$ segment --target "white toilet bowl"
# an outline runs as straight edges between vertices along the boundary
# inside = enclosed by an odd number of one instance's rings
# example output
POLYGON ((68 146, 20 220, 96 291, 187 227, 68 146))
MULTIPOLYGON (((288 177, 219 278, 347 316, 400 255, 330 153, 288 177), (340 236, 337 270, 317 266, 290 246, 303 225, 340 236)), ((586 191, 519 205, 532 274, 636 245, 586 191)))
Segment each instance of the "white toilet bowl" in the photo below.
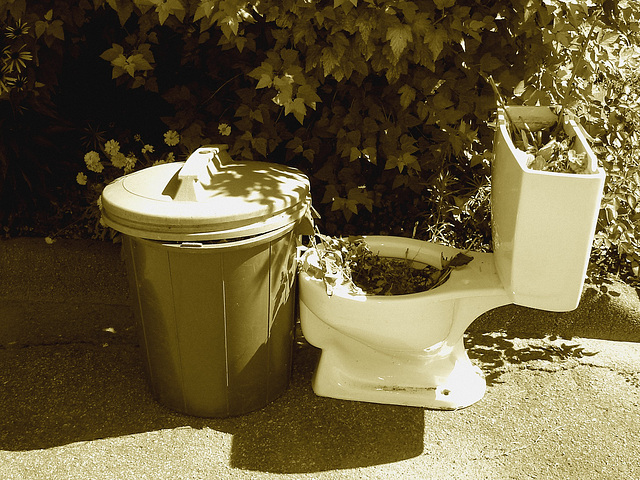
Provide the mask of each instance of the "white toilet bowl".
MULTIPOLYGON (((548 173, 530 170, 510 139, 502 113, 494 145, 495 156, 492 173, 492 224, 494 253, 467 253, 474 258, 468 265, 453 271, 445 284, 426 292, 394 296, 369 296, 352 294, 346 286, 337 287, 331 297, 327 296, 324 283, 302 271, 299 276, 300 315, 302 331, 309 343, 323 350, 313 380, 313 389, 318 395, 344 399, 444 409, 463 408, 483 398, 486 387, 481 371, 470 363, 463 344, 463 332, 478 316, 496 307, 512 303, 554 311, 567 311, 576 308, 580 298, 604 182, 604 172, 600 169, 580 127, 574 123, 564 127, 575 131, 579 151, 587 151, 595 173, 586 175, 548 173)), ((415 258, 416 262, 440 267, 441 255, 452 259, 460 250, 438 244, 398 237, 370 236, 365 238, 372 251, 384 257, 415 258)), ((510 107, 514 118, 541 113, 544 118, 550 117, 547 107, 510 107)), ((313 263, 314 250, 309 250, 307 261, 313 263)))
MULTIPOLYGON (((485 381, 479 369, 471 364, 463 344, 463 333, 473 320, 486 311, 512 302, 503 287, 495 269, 492 254, 473 253, 474 260, 463 269, 452 271, 449 279, 441 286, 429 292, 392 296, 368 296, 351 294, 346 286, 336 288, 332 296, 327 296, 323 281, 301 272, 299 292, 301 324, 305 337, 311 344, 322 348, 322 355, 313 379, 313 389, 318 395, 344 399, 448 409, 460 408, 474 403, 485 395, 485 381)), ((384 257, 414 258, 415 262, 440 267, 441 254, 450 259, 458 250, 438 244, 400 237, 370 236, 365 239, 372 251, 384 257)))

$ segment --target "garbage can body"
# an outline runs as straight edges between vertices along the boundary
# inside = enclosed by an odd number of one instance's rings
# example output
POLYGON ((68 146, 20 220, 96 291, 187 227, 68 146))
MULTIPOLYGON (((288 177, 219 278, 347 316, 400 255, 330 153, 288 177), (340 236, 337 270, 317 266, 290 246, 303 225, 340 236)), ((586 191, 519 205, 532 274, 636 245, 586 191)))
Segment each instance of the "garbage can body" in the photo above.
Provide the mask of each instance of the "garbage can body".
POLYGON ((195 416, 222 417, 241 414, 263 407, 282 394, 288 385, 290 375, 294 319, 295 240, 292 226, 275 236, 271 234, 253 238, 251 242, 233 242, 213 245, 171 244, 125 236, 123 242, 140 344, 143 349, 144 361, 154 396, 167 407, 195 416))
POLYGON ((180 412, 202 417, 223 417, 242 414, 263 407, 282 394, 288 385, 292 360, 296 267, 296 240, 301 222, 309 208, 308 179, 294 169, 260 163, 223 166, 225 175, 208 175, 196 187, 198 198, 188 192, 179 194, 178 175, 189 167, 189 159, 184 166, 150 167, 148 176, 142 171, 123 177, 106 187, 102 197, 102 212, 105 223, 123 233, 123 246, 137 328, 152 392, 161 404, 180 412), (266 183, 254 178, 238 187, 226 180, 245 176, 254 169, 266 183), (155 189, 144 180, 148 177, 159 184, 155 189), (164 209, 169 212, 165 221, 160 214, 164 209), (239 209, 250 214, 233 215, 239 209))

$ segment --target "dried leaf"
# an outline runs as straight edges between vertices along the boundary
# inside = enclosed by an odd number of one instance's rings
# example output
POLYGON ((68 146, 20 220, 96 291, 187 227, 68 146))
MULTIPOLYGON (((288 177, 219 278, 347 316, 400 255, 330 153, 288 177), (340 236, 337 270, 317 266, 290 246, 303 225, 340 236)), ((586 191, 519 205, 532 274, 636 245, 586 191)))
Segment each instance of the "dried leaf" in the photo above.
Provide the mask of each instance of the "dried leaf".
POLYGON ((460 267, 466 265, 472 261, 473 257, 460 252, 455 256, 448 262, 448 266, 454 268, 460 267))

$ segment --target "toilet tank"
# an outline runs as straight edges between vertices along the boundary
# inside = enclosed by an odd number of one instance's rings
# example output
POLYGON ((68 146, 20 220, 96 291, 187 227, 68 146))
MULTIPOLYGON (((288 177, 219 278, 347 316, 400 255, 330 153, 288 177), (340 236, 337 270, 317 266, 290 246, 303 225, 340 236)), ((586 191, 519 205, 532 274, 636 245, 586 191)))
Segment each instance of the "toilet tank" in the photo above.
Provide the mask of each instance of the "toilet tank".
MULTIPOLYGON (((568 311, 576 308, 580 300, 600 207, 605 175, 587 141, 582 127, 574 122, 566 123, 564 128, 577 136, 575 147, 577 153, 587 152, 594 174, 570 174, 546 172, 529 169, 526 165, 526 154, 516 149, 509 134, 504 110, 499 110, 497 128, 494 140, 494 157, 492 165, 492 231, 494 256, 497 270, 503 285, 515 304, 550 311, 568 311)), ((512 120, 524 119, 532 130, 543 128, 557 118, 549 107, 507 107, 512 120)))

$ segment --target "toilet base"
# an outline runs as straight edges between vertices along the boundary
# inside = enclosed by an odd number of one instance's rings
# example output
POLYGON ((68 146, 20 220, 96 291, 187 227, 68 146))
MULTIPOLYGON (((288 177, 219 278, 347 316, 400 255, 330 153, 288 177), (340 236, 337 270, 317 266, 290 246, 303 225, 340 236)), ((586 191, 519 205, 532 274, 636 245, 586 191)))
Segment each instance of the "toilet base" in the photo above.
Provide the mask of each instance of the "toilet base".
POLYGON ((454 410, 469 406, 483 398, 486 390, 486 382, 480 369, 471 363, 464 348, 462 337, 452 346, 444 342, 419 355, 376 351, 353 339, 349 339, 349 345, 333 345, 322 352, 319 363, 312 380, 312 387, 316 395, 347 400, 420 407, 445 410, 454 410), (360 350, 357 354, 353 350, 360 350))

